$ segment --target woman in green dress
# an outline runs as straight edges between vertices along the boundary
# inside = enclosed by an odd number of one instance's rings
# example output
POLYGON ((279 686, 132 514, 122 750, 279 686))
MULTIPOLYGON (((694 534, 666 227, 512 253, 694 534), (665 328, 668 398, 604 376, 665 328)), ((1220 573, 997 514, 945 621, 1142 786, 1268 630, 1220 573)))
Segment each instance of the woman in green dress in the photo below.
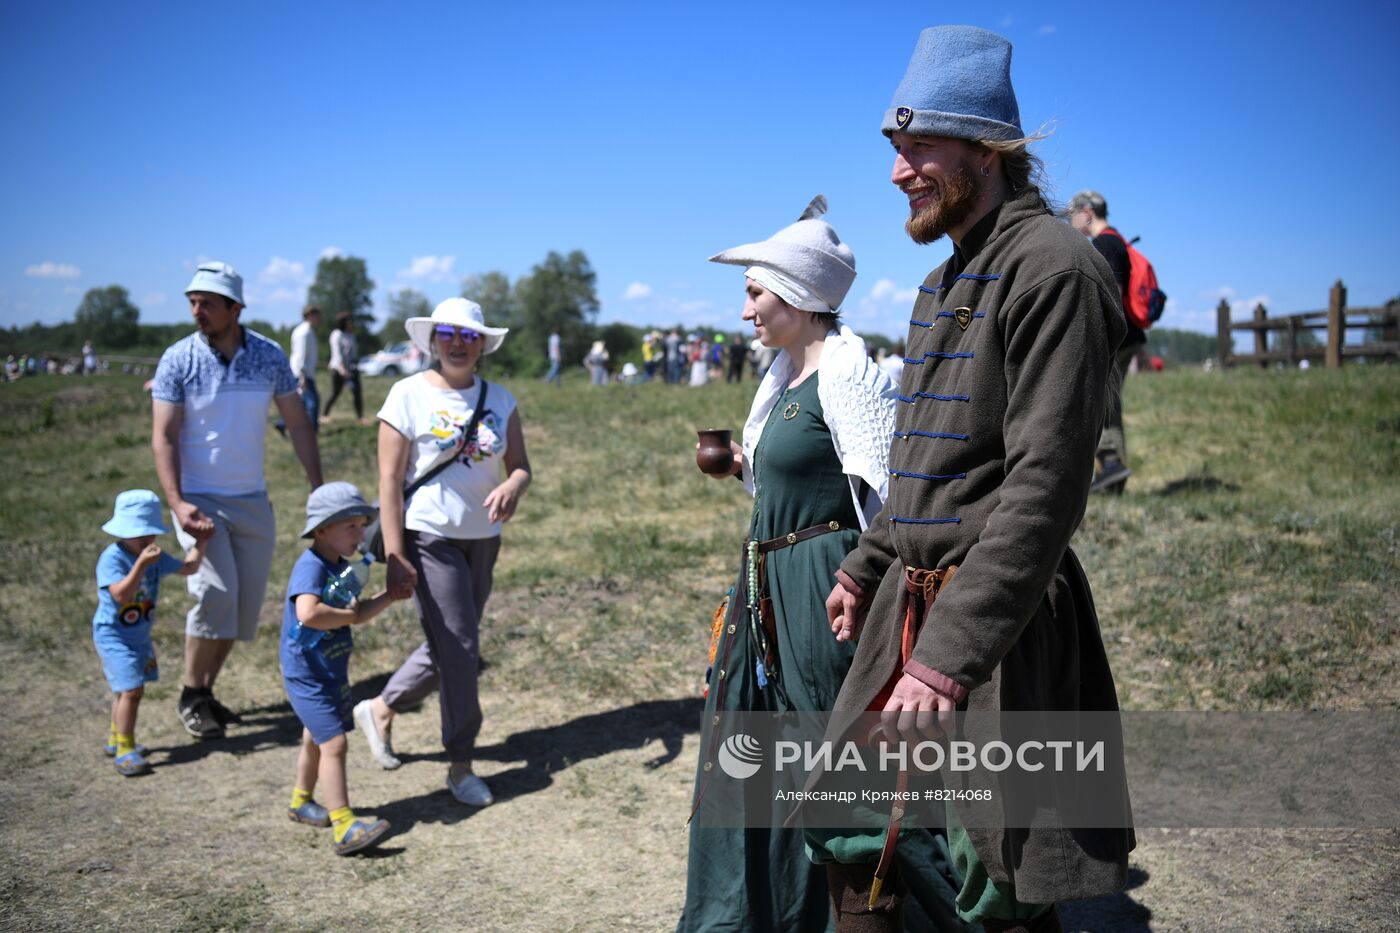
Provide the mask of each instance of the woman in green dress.
MULTIPOLYGON (((758 390, 740 444, 732 444, 735 463, 730 475, 740 477, 755 499, 748 535, 751 545, 762 542, 762 585, 757 580, 758 549, 749 546, 710 676, 704 723, 713 723, 717 711, 830 711, 854 654, 853 644, 834 640, 823 607, 836 570, 880 505, 887 487, 887 454, 893 431, 897 389, 868 356, 864 342, 838 320, 837 311, 855 276, 854 255, 822 217, 826 200, 819 196, 798 221, 765 241, 724 251, 711 261, 746 266, 746 300, 743 314, 764 346, 780 351, 758 390), (746 594, 751 579, 772 604, 770 625, 750 625, 746 594), (790 534, 807 531, 793 544, 786 543, 790 534)), ((677 930, 820 931, 831 928, 825 870, 808 859, 801 830, 780 828, 790 806, 777 803, 768 826, 729 829, 692 823, 685 907, 677 930)), ((711 735, 704 735, 695 798, 703 794, 711 735)))

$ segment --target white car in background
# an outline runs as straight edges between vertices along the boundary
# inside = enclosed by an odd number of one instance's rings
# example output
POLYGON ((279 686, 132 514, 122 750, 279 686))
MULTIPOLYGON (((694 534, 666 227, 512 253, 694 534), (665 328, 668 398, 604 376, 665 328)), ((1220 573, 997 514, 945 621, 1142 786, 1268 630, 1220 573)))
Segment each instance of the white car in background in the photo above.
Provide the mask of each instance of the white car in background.
POLYGON ((358 364, 358 369, 361 374, 368 376, 395 376, 412 374, 427 368, 427 360, 425 355, 421 353, 410 355, 411 344, 407 341, 402 341, 361 359, 358 364))

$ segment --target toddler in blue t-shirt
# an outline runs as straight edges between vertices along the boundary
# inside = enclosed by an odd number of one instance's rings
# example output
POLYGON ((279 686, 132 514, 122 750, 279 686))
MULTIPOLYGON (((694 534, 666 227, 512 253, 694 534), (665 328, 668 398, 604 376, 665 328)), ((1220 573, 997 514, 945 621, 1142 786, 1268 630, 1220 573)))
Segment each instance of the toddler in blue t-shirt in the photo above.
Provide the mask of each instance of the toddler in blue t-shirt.
POLYGON ((363 542, 366 525, 376 511, 351 483, 333 482, 318 487, 308 498, 305 537, 313 540, 312 546, 296 560, 286 592, 280 654, 284 685, 291 706, 304 727, 289 812, 290 819, 314 826, 334 826, 334 852, 346 855, 375 845, 389 829, 387 820, 358 821, 349 805, 346 776, 347 732, 354 728, 347 666, 353 645, 350 626, 371 620, 393 601, 412 596, 412 584, 365 599, 326 589, 351 566, 345 558, 354 554, 363 542), (311 798, 319 780, 326 806, 319 806, 311 798))
POLYGON ((113 757, 117 772, 128 777, 150 773, 151 767, 143 747, 135 745, 135 725, 145 683, 158 680, 158 666, 150 634, 162 576, 173 574, 188 576, 199 568, 208 534, 196 539, 193 548, 182 562, 163 552, 153 539, 170 530, 161 523, 161 502, 151 490, 135 489, 118 494, 113 515, 102 530, 120 539, 103 550, 96 567, 98 606, 93 619, 93 639, 114 697, 105 753, 113 757))

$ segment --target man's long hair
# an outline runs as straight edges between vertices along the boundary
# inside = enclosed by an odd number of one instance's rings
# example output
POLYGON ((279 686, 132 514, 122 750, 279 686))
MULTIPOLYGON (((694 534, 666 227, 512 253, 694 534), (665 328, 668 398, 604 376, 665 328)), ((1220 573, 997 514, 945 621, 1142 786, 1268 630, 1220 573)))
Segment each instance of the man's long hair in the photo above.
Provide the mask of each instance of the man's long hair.
POLYGON ((1047 138, 1054 131, 1045 125, 1031 135, 1013 140, 978 140, 977 145, 1000 155, 1003 171, 1014 196, 1020 195, 1025 190, 1032 187, 1039 191, 1042 205, 1047 212, 1053 210, 1044 192, 1047 190, 1044 161, 1029 148, 1033 144, 1047 138))

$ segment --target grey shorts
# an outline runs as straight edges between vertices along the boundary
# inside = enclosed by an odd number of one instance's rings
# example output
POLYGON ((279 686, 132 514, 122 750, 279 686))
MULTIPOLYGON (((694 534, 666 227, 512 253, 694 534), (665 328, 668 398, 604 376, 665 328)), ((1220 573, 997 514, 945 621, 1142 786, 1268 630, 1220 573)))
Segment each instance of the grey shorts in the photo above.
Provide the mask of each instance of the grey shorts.
MULTIPOLYGON (((267 493, 262 492, 244 496, 222 496, 206 494, 188 494, 185 498, 215 522, 215 533, 206 544, 204 561, 198 571, 186 578, 188 591, 197 602, 187 615, 186 636, 210 639, 249 641, 254 639, 267 587, 276 544, 275 520, 267 493)), ((172 522, 179 542, 188 552, 195 540, 181 528, 172 513, 172 522)))

